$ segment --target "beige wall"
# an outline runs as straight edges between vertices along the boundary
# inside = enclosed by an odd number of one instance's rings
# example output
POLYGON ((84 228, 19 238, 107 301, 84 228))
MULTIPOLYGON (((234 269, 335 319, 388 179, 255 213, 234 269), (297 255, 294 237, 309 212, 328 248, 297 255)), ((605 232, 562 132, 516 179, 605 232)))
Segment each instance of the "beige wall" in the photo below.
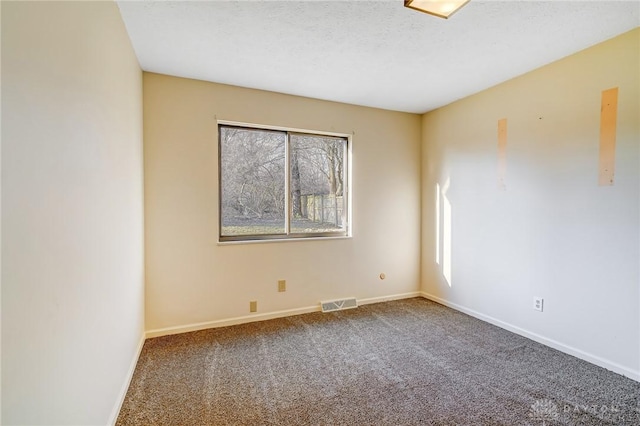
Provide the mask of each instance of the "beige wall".
MULTIPOLYGON (((429 295, 478 316, 640 380, 640 320, 639 183, 640 111, 639 107, 640 31, 638 29, 423 116, 422 171, 422 289, 429 295), (599 131, 601 91, 619 86, 615 185, 608 187, 598 186, 599 131), (449 219, 441 208, 441 221, 451 220, 451 280, 445 280, 443 267, 435 262, 436 222, 435 185, 450 182, 446 196, 452 211, 449 219), (508 119, 506 190, 497 189, 497 120, 508 119), (533 296, 545 297, 544 313, 532 309, 533 296)), ((441 226, 441 246, 445 239, 441 226)))
POLYGON ((353 296, 360 300, 406 294, 419 291, 420 211, 420 116, 322 101, 161 75, 144 73, 146 305, 146 323, 151 335, 233 322, 237 317, 244 321, 283 311, 294 313, 317 308, 320 300, 353 296), (321 241, 297 241, 228 245, 218 245, 218 209, 217 128, 216 119, 353 134, 353 238, 321 241), (277 293, 277 279, 288 280, 286 293, 277 293), (258 313, 249 315, 249 300, 258 300, 258 313), (382 271, 388 277, 383 281, 377 278, 382 271))
POLYGON ((114 417, 144 330, 142 123, 142 75, 115 2, 2 2, 2 407, 2 425, 105 425, 114 417))

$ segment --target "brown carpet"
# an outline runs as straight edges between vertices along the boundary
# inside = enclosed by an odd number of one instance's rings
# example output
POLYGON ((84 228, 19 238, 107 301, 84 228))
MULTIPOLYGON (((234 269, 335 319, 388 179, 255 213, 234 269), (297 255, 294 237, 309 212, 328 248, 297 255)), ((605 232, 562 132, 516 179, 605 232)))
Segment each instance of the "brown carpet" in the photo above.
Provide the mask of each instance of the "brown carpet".
POLYGON ((363 306, 353 310, 327 314, 317 313, 151 339, 146 342, 116 425, 640 425, 640 383, 634 381, 425 299, 417 298, 363 306))

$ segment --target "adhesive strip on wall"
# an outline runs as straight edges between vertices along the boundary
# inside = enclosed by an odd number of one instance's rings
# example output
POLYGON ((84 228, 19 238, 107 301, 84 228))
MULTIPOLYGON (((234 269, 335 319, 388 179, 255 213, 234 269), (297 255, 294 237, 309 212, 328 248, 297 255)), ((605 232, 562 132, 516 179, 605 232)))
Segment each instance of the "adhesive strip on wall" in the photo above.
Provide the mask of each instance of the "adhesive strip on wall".
POLYGON ((506 185, 505 181, 506 173, 506 156, 507 134, 507 118, 502 119, 498 120, 498 188, 502 190, 506 190, 506 185))
POLYGON ((618 87, 602 91, 600 126, 600 143, 599 166, 599 186, 608 186, 613 185, 614 181, 615 161, 616 128, 617 112, 618 87))

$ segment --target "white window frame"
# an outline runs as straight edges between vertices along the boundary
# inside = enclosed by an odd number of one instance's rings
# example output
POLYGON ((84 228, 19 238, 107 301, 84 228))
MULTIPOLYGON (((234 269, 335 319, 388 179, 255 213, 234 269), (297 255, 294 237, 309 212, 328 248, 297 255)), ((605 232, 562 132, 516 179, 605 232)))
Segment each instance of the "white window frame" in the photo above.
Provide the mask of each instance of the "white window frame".
POLYGON ((216 130, 217 140, 218 174, 218 244, 225 244, 290 241, 301 241, 351 238, 353 229, 352 212, 352 195, 353 191, 352 178, 353 173, 352 158, 353 134, 302 129, 224 120, 217 120, 216 130), (285 157, 285 234, 262 234, 222 236, 222 169, 221 128, 226 126, 254 130, 282 132, 286 134, 285 157), (290 233, 290 208, 291 198, 290 187, 289 138, 290 134, 299 134, 315 136, 324 136, 344 139, 347 145, 345 150, 346 160, 344 164, 344 181, 343 196, 346 201, 344 219, 346 221, 345 230, 340 232, 290 233))

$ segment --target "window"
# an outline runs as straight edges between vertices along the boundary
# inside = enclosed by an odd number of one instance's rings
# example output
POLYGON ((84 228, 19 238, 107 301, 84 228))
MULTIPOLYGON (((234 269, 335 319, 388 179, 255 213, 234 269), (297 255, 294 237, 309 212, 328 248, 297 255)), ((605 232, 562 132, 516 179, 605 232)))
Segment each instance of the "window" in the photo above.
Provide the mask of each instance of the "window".
POLYGON ((219 124, 219 161, 220 185, 219 192, 220 214, 220 241, 227 241, 345 236, 349 234, 348 193, 349 138, 345 136, 306 133, 296 131, 265 129, 225 124, 219 124))

